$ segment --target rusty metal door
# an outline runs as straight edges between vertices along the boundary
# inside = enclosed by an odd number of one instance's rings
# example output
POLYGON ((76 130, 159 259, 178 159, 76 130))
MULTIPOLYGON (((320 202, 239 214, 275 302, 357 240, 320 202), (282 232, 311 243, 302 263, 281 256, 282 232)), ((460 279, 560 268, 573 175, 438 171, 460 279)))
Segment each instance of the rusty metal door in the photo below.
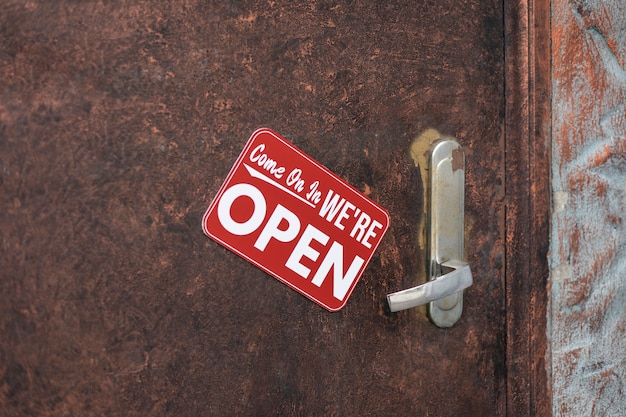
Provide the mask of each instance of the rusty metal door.
POLYGON ((2 415, 353 416, 489 416, 506 414, 504 160, 505 78, 502 3, 495 1, 314 1, 243 1, 85 2, 7 1, 0 13, 0 230, 2 242, 0 284, 0 406, 2 415), (330 313, 207 238, 201 228, 202 216, 251 133, 259 127, 270 127, 388 210, 392 224, 344 310, 330 313), (421 308, 390 314, 385 307, 385 295, 423 282, 424 254, 419 242, 424 210, 423 174, 410 153, 417 137, 435 133, 455 137, 466 150, 466 253, 476 281, 465 293, 464 314, 454 327, 440 330, 429 321, 421 308))

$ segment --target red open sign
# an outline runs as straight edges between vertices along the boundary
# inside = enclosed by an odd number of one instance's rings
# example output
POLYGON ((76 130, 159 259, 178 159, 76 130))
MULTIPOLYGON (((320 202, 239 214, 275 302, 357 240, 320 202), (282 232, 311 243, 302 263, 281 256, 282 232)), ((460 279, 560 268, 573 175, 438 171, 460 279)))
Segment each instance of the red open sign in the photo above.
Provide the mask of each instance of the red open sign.
POLYGON ((261 129, 254 132, 203 218, 203 229, 205 234, 297 291, 329 310, 335 312, 344 306, 388 227, 390 218, 385 210, 271 130, 261 129))

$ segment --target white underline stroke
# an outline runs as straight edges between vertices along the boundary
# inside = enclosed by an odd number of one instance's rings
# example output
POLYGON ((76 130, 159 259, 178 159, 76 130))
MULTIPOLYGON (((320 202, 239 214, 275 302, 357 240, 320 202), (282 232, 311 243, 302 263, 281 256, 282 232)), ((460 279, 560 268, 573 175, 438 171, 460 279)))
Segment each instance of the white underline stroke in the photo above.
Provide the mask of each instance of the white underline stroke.
POLYGON ((242 163, 252 177, 260 179, 268 183, 269 184, 274 186, 298 199, 313 208, 315 208, 315 205, 309 201, 306 200, 292 191, 288 189, 262 173, 244 163, 242 163))

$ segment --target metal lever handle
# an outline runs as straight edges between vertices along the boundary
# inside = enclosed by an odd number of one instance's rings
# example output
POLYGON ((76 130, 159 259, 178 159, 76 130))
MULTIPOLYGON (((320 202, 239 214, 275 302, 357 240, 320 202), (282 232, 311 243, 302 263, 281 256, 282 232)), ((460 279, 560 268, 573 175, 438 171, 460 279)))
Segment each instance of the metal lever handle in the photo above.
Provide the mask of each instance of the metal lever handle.
POLYGON ((430 220, 429 225, 429 260, 429 281, 422 285, 387 295, 390 311, 395 312, 428 303, 428 316, 438 327, 450 327, 460 318, 463 308, 463 290, 472 284, 472 275, 469 265, 462 261, 464 254, 464 197, 465 165, 464 154, 459 144, 453 140, 446 139, 438 142, 432 148, 429 165, 430 182, 429 205, 430 220), (452 272, 445 273, 442 267, 451 268, 452 272))
POLYGON ((452 260, 441 265, 454 270, 422 285, 387 295, 388 304, 391 312, 395 312, 429 303, 444 298, 460 291, 472 285, 473 281, 470 266, 466 263, 461 261, 452 260))

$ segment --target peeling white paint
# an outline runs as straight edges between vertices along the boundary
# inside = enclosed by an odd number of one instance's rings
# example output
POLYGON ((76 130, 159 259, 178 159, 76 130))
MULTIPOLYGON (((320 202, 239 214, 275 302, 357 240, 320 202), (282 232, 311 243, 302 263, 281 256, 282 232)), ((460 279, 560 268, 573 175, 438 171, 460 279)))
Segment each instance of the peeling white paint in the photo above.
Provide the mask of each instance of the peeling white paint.
POLYGON ((569 193, 564 191, 557 191, 553 193, 553 211, 554 213, 558 213, 564 211, 567 205, 567 204, 569 197, 569 193))
POLYGON ((626 416, 626 265, 626 30, 626 2, 622 0, 553 0, 551 24, 553 40, 552 61, 552 188, 552 217, 550 251, 550 308, 548 320, 549 360, 552 396, 552 414, 559 417, 580 416, 626 416))
POLYGON ((550 275, 552 280, 557 282, 561 282, 572 277, 573 269, 571 265, 567 264, 562 264, 551 270, 551 275, 550 275))

